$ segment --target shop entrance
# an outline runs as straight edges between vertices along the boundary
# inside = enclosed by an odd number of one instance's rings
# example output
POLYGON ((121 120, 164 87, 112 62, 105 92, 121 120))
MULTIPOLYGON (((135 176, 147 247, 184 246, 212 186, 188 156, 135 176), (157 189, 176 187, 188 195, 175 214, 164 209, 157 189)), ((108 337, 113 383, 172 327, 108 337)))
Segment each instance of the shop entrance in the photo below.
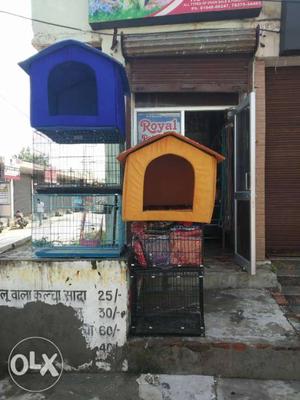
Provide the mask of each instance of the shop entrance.
POLYGON ((229 120, 227 110, 194 110, 192 111, 186 111, 184 124, 185 136, 212 149, 225 156, 226 160, 218 165, 216 196, 214 211, 211 223, 205 227, 204 234, 206 255, 211 256, 222 255, 233 255, 234 251, 234 219, 233 196, 234 187, 233 182, 234 176, 233 172, 234 154, 234 135, 233 122, 229 120))
MULTIPOLYGON (((227 159, 218 165, 218 173, 216 198, 213 216, 211 223, 205 227, 205 248, 208 256, 234 256, 237 263, 247 269, 251 274, 255 274, 255 179, 251 179, 255 174, 255 98, 252 92, 238 107, 235 102, 222 106, 171 106, 177 96, 157 96, 153 98, 149 96, 136 96, 136 103, 139 107, 135 109, 135 135, 132 142, 133 145, 142 141, 152 136, 169 130, 182 134, 224 155, 227 159)), ((182 98, 183 104, 188 99, 182 98)), ((193 100, 193 95, 188 98, 193 100)))
POLYGON ((255 102, 255 95, 252 93, 243 100, 239 106, 224 110, 185 111, 184 128, 185 136, 203 144, 225 156, 226 160, 219 165, 215 205, 211 223, 205 227, 204 234, 207 253, 214 255, 220 254, 224 255, 234 255, 235 260, 252 274, 256 273, 255 232, 255 102))

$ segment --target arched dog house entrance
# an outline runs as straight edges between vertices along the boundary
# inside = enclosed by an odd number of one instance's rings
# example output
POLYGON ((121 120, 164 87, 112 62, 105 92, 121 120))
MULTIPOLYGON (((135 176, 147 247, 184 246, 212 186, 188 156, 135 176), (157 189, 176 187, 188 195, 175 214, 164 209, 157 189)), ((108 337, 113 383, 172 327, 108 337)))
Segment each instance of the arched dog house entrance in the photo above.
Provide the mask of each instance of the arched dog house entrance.
POLYGON ((184 221, 210 223, 215 202, 217 163, 225 159, 224 157, 210 149, 181 135, 171 132, 162 135, 158 135, 120 154, 118 160, 125 163, 125 171, 123 189, 123 220, 128 221, 184 221))
POLYGON ((180 156, 172 154, 166 154, 152 160, 147 167, 145 172, 144 181, 143 206, 143 211, 152 210, 192 210, 193 206, 194 188, 194 182, 195 176, 192 164, 184 158, 180 156))
POLYGON ((48 100, 49 114, 53 116, 58 115, 97 115, 98 104, 97 87, 96 75, 93 69, 86 64, 74 61, 67 61, 57 65, 50 71, 48 79, 48 100))

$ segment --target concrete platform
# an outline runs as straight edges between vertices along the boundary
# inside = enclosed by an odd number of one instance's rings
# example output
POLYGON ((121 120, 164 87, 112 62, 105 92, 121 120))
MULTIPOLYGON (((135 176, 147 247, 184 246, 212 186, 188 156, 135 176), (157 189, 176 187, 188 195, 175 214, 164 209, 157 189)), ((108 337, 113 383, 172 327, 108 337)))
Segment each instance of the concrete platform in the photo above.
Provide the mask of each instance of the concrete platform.
POLYGON ((300 336, 288 320, 281 309, 267 290, 259 289, 230 289, 226 290, 210 290, 205 293, 205 314, 206 338, 169 337, 165 338, 138 338, 130 339, 128 343, 127 356, 130 372, 144 372, 151 371, 157 373, 194 374, 215 375, 229 378, 233 377, 257 379, 300 379, 300 336))
MULTIPOLYGON (((254 276, 250 276, 248 272, 242 270, 233 260, 231 256, 221 257, 209 257, 205 258, 205 276, 204 284, 206 289, 219 289, 242 288, 270 288, 274 289, 279 287, 276 274, 272 269, 271 265, 257 265, 257 274, 254 276)), ((23 245, 16 246, 3 253, 0 252, 0 260, 21 260, 25 261, 36 260, 38 259, 32 251, 31 244, 28 242, 23 245)))
MULTIPOLYGON (((274 379, 300 379, 300 345, 299 334, 286 317, 283 310, 276 302, 267 288, 272 288, 277 285, 276 276, 268 265, 258 267, 257 277, 252 277, 246 272, 241 270, 230 258, 224 259, 217 259, 208 258, 206 262, 204 283, 205 289, 205 312, 206 338, 179 337, 131 338, 111 356, 110 363, 111 371, 121 371, 125 359, 130 373, 162 373, 207 375, 228 378, 274 379)), ((18 269, 21 260, 34 260, 38 266, 45 262, 44 258, 41 262, 33 257, 30 246, 23 246, 19 248, 1 255, 0 262, 14 264, 8 260, 13 260, 18 269)), ((52 261, 47 264, 47 268, 51 268, 52 261)), ((66 278, 65 285, 70 284, 66 278)), ((97 272, 91 265, 92 271, 97 272)))
POLYGON ((226 257, 210 257, 206 258, 204 263, 205 267, 205 277, 204 283, 206 289, 249 288, 278 288, 279 286, 276 274, 273 270, 271 264, 257 264, 257 271, 255 276, 251 276, 248 272, 243 270, 234 262, 232 257, 228 256, 226 257))
MULTIPOLYGON (((218 400, 230 400, 234 399, 241 400, 299 400, 300 382, 291 381, 224 379, 211 376, 191 375, 169 375, 165 374, 159 375, 148 374, 144 375, 124 374, 64 374, 58 384, 50 390, 42 393, 27 393, 18 388, 8 379, 0 381, 0 400, 120 400, 218 400)), ((28 379, 35 379, 33 374, 28 379)))
POLYGON ((251 343, 264 342, 270 344, 276 344, 290 342, 298 342, 298 336, 278 305, 267 290, 257 289, 230 289, 226 290, 207 290, 205 293, 205 310, 206 332, 206 339, 211 341, 219 340, 251 343))

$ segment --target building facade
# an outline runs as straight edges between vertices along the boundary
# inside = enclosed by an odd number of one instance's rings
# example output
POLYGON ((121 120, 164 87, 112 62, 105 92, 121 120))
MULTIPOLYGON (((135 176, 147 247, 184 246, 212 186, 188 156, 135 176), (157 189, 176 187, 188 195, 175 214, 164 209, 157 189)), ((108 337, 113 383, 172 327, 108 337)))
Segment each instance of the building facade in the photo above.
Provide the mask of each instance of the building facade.
MULTIPOLYGON (((297 46, 290 31, 294 22, 292 17, 299 12, 299 5, 271 1, 239 2, 239 12, 211 8, 208 13, 198 12, 189 17, 175 14, 168 20, 166 8, 158 17, 139 19, 135 23, 120 20, 103 23, 93 17, 99 10, 99 5, 107 2, 79 0, 75 4, 69 0, 63 2, 47 0, 42 3, 37 0, 32 0, 33 18, 61 25, 55 26, 33 22, 34 37, 33 44, 39 50, 57 41, 70 38, 86 42, 112 56, 126 65, 132 93, 127 105, 127 148, 151 135, 169 130, 177 131, 224 154, 227 160, 219 171, 214 222, 220 232, 219 239, 235 253, 239 262, 255 274, 255 261, 264 261, 269 255, 293 255, 300 252, 300 217, 297 210, 300 199, 299 175, 300 121, 298 112, 300 100, 300 58, 297 54, 297 46)), ((225 7, 223 1, 205 1, 208 5, 225 7)), ((148 3, 137 7, 146 10, 152 5, 148 3)))
POLYGON ((6 227, 14 223, 15 214, 18 209, 27 217, 31 217, 32 211, 33 176, 33 171, 32 164, 28 162, 23 161, 19 162, 16 162, 12 165, 3 163, 3 172, 0 179, 0 220, 6 227))

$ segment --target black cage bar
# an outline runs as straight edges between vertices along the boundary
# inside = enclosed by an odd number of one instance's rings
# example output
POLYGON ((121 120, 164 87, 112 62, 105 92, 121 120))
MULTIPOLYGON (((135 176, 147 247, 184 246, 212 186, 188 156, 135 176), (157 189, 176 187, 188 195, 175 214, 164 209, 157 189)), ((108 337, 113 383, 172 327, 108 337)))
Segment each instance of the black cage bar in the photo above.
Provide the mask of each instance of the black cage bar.
POLYGON ((152 268, 140 268, 132 266, 130 271, 131 317, 131 324, 130 331, 132 335, 173 335, 196 336, 204 336, 205 334, 203 299, 203 267, 173 267, 168 269, 152 268))

